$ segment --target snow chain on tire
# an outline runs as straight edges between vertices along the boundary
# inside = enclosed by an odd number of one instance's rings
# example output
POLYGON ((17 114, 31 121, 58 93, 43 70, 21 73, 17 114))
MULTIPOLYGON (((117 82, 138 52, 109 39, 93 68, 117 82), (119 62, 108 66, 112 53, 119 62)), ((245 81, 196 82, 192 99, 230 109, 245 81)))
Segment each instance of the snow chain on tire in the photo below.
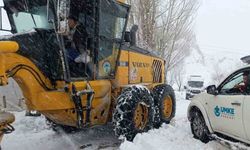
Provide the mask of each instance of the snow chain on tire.
POLYGON ((176 103, 175 94, 173 89, 170 85, 164 84, 162 84, 155 87, 154 88, 152 93, 153 93, 155 108, 156 114, 155 112, 154 122, 154 126, 155 128, 159 128, 160 127, 162 123, 169 123, 174 116, 175 118, 176 107, 176 103), (164 105, 168 105, 168 107, 167 107, 164 105), (169 107, 171 107, 170 109, 167 108, 169 107))
POLYGON ((153 119, 154 115, 154 107, 153 109, 154 103, 153 98, 150 93, 150 92, 146 87, 140 86, 133 86, 123 90, 122 94, 118 97, 117 101, 117 105, 113 115, 113 119, 115 132, 117 136, 123 136, 127 138, 127 140, 132 141, 136 134, 139 133, 144 132, 152 128, 153 119), (142 107, 141 110, 145 112, 146 116, 146 117, 137 113, 138 108, 139 108, 142 107), (143 122, 143 120, 141 125, 141 122, 135 121, 136 116, 147 121, 143 122))

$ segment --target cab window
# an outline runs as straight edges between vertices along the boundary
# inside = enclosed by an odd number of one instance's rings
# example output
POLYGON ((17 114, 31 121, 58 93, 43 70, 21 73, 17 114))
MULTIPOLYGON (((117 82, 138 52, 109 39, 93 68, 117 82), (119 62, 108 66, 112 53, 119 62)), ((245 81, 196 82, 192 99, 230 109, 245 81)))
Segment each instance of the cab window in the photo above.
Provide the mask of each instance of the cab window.
POLYGON ((231 78, 228 79, 224 84, 221 89, 220 93, 223 94, 227 95, 229 94, 236 95, 241 94, 240 90, 237 89, 237 86, 241 84, 243 81, 243 73, 240 73, 236 75, 231 78))
POLYGON ((245 93, 241 90, 242 85, 243 86, 244 86, 243 79, 243 72, 239 73, 233 76, 223 83, 222 88, 221 86, 220 94, 227 95, 240 95, 245 93))
POLYGON ((243 77, 242 73, 239 74, 230 79, 222 88, 222 90, 226 90, 234 88, 234 87, 242 82, 243 82, 243 77))
MULTIPOLYGON (((53 14, 52 12, 52 8, 49 8, 49 10, 47 10, 47 1, 43 0, 32 0, 24 1, 27 3, 20 3, 20 1, 11 1, 5 0, 5 2, 6 8, 10 15, 14 23, 14 27, 17 33, 19 33, 29 31, 35 28, 49 29, 53 29, 53 24, 49 23, 47 18, 48 14, 53 14)), ((53 18, 54 18, 54 16, 50 16, 53 18)), ((49 6, 52 7, 52 5, 49 6)))

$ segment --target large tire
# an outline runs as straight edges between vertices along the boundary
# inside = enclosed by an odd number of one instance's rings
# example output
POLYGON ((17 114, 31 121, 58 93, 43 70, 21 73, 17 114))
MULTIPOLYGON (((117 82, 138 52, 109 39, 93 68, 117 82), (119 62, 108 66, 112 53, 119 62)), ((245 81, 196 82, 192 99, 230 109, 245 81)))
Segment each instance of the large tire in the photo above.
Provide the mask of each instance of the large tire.
POLYGON ((193 109, 191 113, 191 120, 190 124, 191 126, 191 130, 194 136, 194 138, 198 139, 204 143, 208 143, 210 140, 209 135, 210 135, 209 131, 202 114, 201 113, 198 109, 193 109))
POLYGON ((153 102, 154 104, 153 98, 150 93, 148 89, 145 87, 134 86, 128 88, 124 90, 117 100, 117 105, 115 110, 114 111, 113 120, 114 124, 115 132, 117 136, 122 136, 126 137, 127 140, 132 141, 136 134, 144 132, 152 128, 153 119, 154 115, 153 102))
POLYGON ((162 124, 162 123, 166 123, 168 124, 175 115, 176 109, 176 103, 175 94, 173 89, 170 85, 164 84, 154 87, 153 92, 154 101, 156 113, 155 112, 154 126, 155 128, 159 128, 162 124))

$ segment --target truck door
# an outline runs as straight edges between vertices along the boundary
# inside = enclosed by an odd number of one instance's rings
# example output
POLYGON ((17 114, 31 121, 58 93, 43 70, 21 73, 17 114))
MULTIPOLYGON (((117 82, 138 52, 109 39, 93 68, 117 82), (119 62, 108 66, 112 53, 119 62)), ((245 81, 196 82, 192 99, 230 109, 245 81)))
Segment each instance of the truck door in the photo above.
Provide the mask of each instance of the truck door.
POLYGON ((243 112, 243 120, 245 128, 245 131, 247 135, 248 141, 250 141, 250 116, 249 118, 250 112, 250 93, 248 93, 245 97, 244 101, 243 112))
POLYGON ((240 73, 234 74, 230 77, 224 82, 222 84, 218 89, 218 95, 216 96, 211 96, 209 101, 208 99, 208 105, 209 105, 208 109, 209 116, 213 130, 217 132, 223 133, 232 136, 239 137, 245 139, 246 139, 246 135, 244 130, 243 119, 243 101, 245 96, 241 92, 236 89, 235 90, 235 86, 240 84, 243 80, 243 74, 242 72, 240 73))

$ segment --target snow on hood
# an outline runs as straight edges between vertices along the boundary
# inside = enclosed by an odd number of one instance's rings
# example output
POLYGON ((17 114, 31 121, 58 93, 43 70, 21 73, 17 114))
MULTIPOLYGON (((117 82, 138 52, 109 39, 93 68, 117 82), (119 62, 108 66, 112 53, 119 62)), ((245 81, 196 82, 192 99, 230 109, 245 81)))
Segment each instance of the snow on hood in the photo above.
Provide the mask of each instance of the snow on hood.
POLYGON ((17 33, 9 35, 4 35, 0 36, 0 40, 7 40, 13 38, 13 37, 25 34, 31 34, 36 32, 35 28, 34 30, 33 28, 32 30, 20 33, 17 33))

